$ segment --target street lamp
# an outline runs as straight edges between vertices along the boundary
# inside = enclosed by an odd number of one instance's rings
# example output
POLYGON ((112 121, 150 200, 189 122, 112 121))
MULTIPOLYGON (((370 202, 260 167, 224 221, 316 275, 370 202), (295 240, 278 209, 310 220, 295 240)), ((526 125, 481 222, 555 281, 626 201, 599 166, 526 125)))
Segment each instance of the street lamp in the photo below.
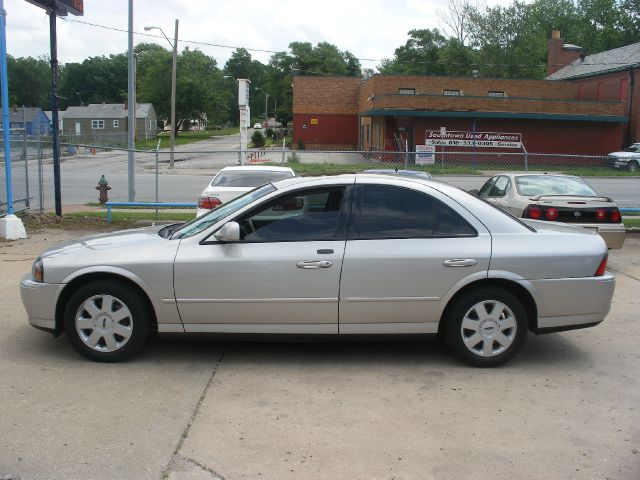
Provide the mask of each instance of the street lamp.
POLYGON ((271 95, 265 92, 265 115, 266 127, 264 128, 268 128, 268 98, 271 95))
POLYGON ((177 57, 178 35, 178 29, 179 23, 178 19, 175 19, 175 34, 173 44, 164 32, 160 27, 150 26, 145 26, 144 31, 159 30, 173 49, 172 70, 171 102, 171 120, 170 143, 170 168, 174 167, 175 132, 176 127, 175 122, 176 83, 177 57))

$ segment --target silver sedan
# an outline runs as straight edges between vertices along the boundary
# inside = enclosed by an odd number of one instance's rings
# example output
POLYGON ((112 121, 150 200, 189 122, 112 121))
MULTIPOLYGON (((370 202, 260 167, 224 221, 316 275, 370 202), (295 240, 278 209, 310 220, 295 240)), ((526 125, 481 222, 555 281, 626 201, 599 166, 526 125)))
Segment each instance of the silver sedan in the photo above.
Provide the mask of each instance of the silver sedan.
POLYGON ((333 336, 404 334, 440 334, 454 353, 470 365, 489 367, 508 361, 522 345, 528 332, 543 333, 598 325, 608 313, 614 289, 614 277, 606 271, 607 249, 602 237, 581 228, 547 222, 518 219, 453 186, 418 178, 360 174, 321 178, 297 177, 264 185, 188 223, 130 230, 84 238, 53 247, 40 255, 21 283, 22 298, 32 326, 59 334, 64 330, 77 350, 94 361, 120 361, 140 350, 152 333, 188 333, 279 334, 333 336))

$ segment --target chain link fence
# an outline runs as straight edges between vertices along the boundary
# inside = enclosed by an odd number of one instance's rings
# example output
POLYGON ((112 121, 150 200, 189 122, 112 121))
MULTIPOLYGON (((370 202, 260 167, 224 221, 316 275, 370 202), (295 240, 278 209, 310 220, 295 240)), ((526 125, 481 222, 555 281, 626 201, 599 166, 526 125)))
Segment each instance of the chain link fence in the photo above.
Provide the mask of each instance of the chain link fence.
MULTIPOLYGON (((239 151, 235 136, 213 142, 198 142, 176 147, 173 164, 168 149, 135 151, 134 201, 196 202, 200 193, 219 170, 227 166, 248 165, 270 165, 291 167, 297 175, 310 176, 360 172, 373 169, 405 169, 429 172, 434 177, 465 189, 478 188, 493 174, 506 171, 557 172, 582 176, 601 194, 613 197, 621 206, 640 207, 640 171, 626 168, 616 168, 612 158, 601 156, 492 152, 446 152, 423 153, 388 151, 328 151, 292 150, 280 147, 257 149, 251 148, 244 152, 239 151)), ((61 176, 63 205, 81 205, 98 202, 99 193, 96 188, 103 174, 110 185, 109 198, 113 201, 129 201, 128 151, 113 142, 108 145, 61 141, 61 176)), ((48 210, 53 208, 53 183, 52 147, 50 138, 24 137, 12 140, 12 165, 14 209, 48 210)), ((4 161, 0 174, 0 214, 7 212, 4 161)))

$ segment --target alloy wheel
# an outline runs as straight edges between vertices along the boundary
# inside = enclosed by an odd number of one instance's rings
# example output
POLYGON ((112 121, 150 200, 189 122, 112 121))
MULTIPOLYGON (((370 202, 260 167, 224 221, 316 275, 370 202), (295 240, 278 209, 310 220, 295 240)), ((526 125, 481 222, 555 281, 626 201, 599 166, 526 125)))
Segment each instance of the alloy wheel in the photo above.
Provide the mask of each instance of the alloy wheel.
POLYGON ((75 318, 75 326, 79 337, 86 346, 98 352, 113 352, 122 348, 129 340, 133 332, 133 322, 131 312, 124 302, 114 296, 103 294, 92 296, 84 301, 78 309, 75 318))

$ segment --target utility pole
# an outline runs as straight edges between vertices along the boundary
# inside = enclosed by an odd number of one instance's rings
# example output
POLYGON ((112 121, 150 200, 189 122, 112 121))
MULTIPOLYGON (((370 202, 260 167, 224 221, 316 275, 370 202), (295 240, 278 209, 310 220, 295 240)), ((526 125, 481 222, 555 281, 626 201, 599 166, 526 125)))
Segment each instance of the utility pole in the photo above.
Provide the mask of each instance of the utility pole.
POLYGON ((176 117, 175 105, 176 101, 176 83, 177 61, 178 33, 179 21, 175 18, 175 32, 173 46, 172 73, 171 100, 171 122, 170 145, 170 168, 174 168, 174 155, 175 143, 176 123, 175 125, 176 117))
POLYGON ((133 31, 133 0, 129 0, 128 23, 128 200, 131 202, 135 201, 135 124, 136 120, 135 115, 135 105, 136 101, 135 94, 135 75, 134 54, 133 31))

